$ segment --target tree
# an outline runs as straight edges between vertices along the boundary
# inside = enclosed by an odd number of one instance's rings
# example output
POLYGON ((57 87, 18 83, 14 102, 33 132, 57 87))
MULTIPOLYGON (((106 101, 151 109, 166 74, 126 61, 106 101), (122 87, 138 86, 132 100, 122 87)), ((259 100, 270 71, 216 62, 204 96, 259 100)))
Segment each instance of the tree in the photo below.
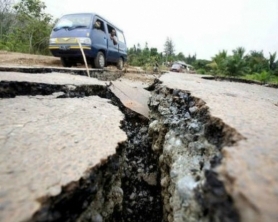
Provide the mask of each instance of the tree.
POLYGON ((173 42, 171 38, 167 37, 167 39, 164 45, 164 52, 167 58, 168 57, 174 56, 174 53, 175 51, 173 42))
POLYGON ((153 56, 158 56, 158 52, 157 48, 151 48, 150 51, 150 55, 153 56))
POLYGON ((137 45, 136 52, 137 56, 139 54, 141 54, 141 50, 142 52, 141 47, 139 43, 137 45))
POLYGON ((14 19, 12 12, 13 7, 12 9, 13 0, 0 0, 0 41, 4 41, 6 40, 6 36, 8 33, 12 23, 14 19))
POLYGON ((138 52, 137 51, 136 45, 134 45, 133 48, 134 53, 138 52))
POLYGON ((176 56, 176 60, 181 61, 186 61, 186 59, 183 53, 181 52, 179 52, 176 56))
POLYGON ((188 64, 192 64, 191 65, 196 61, 196 54, 192 56, 189 54, 188 57, 185 58, 185 62, 188 64))
POLYGON ((276 61, 276 52, 272 53, 274 54, 269 53, 270 56, 268 62, 269 60, 269 69, 273 71, 277 68, 278 68, 278 61, 276 61))
POLYGON ((207 63, 207 68, 208 67, 212 70, 213 74, 217 75, 218 74, 224 74, 225 72, 225 62, 228 56, 227 51, 225 50, 223 50, 221 51, 213 57, 212 58, 212 62, 208 64, 207 63))
POLYGON ((135 58, 136 54, 136 47, 134 48, 135 47, 128 49, 127 54, 127 60, 129 64, 132 64, 135 58))
POLYGON ((46 53, 47 51, 49 35, 51 31, 51 26, 52 16, 44 12, 46 7, 43 1, 37 0, 22 0, 14 6, 16 13, 17 25, 14 27, 12 36, 13 42, 17 50, 28 52, 31 53, 42 52, 46 53))
POLYGON ((146 41, 145 46, 143 50, 143 54, 144 60, 145 60, 149 59, 150 55, 150 51, 148 45, 148 44, 146 41))
POLYGON ((236 49, 232 51, 234 56, 236 56, 240 59, 243 59, 244 57, 245 51, 246 51, 243 47, 240 47, 236 48, 236 49))
POLYGON ((237 49, 233 50, 233 55, 228 57, 227 58, 224 62, 225 72, 226 75, 234 77, 235 76, 241 76, 248 73, 249 71, 248 63, 246 61, 245 56, 244 58, 245 50, 243 47, 238 47, 237 49))
POLYGON ((246 60, 250 69, 250 73, 252 74, 256 73, 260 73, 264 70, 269 68, 269 65, 267 60, 264 56, 263 51, 259 51, 253 50, 246 56, 246 60))
POLYGON ((207 65, 211 63, 212 62, 208 60, 198 59, 193 63, 194 68, 197 69, 206 69, 204 70, 209 71, 209 69, 207 65))
POLYGON ((276 75, 274 76, 278 76, 278 60, 276 60, 276 52, 272 53, 274 54, 268 53, 270 54, 269 61, 268 59, 269 65, 270 73, 276 75))

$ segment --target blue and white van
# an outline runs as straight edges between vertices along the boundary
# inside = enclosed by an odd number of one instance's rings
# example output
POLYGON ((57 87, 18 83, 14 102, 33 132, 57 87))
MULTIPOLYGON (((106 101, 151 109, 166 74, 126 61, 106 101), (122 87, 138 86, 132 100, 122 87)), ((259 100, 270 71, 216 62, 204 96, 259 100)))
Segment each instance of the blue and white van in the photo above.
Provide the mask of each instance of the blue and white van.
POLYGON ((79 13, 77 14, 68 14, 61 17, 56 24, 51 33, 49 43, 49 49, 53 56, 61 58, 62 65, 65 67, 69 67, 74 66, 78 63, 84 63, 81 50, 78 43, 80 43, 82 47, 88 63, 90 63, 93 68, 102 68, 110 64, 117 65, 118 69, 122 69, 127 59, 127 48, 125 38, 123 31, 102 17, 94 13, 79 13), (116 33, 116 41, 113 41, 110 36, 114 29, 116 33))

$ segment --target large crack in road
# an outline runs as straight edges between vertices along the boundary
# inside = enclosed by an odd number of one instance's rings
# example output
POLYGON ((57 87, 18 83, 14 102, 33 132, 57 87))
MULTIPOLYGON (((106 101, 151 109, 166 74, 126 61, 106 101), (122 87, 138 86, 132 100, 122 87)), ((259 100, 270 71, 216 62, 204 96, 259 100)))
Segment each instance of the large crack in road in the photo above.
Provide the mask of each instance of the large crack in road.
POLYGON ((0 94, 1 98, 12 98, 19 95, 23 96, 48 95, 59 92, 57 99, 68 98, 80 98, 92 96, 97 96, 108 99, 124 113, 125 117, 121 124, 121 128, 125 131, 128 137, 127 141, 122 143, 116 148, 117 153, 102 162, 97 166, 89 170, 79 181, 71 183, 64 187, 59 195, 50 197, 46 196, 40 198, 42 209, 35 213, 29 221, 138 221, 146 220, 151 221, 161 221, 162 215, 162 206, 159 179, 159 174, 157 166, 157 158, 152 150, 148 135, 148 119, 138 114, 123 106, 119 99, 105 86, 92 85, 84 85, 75 87, 71 86, 56 85, 22 82, 12 82, 2 81, 0 84, 0 94))
POLYGON ((116 149, 116 153, 87 171, 79 181, 74 181, 63 187, 59 195, 51 196, 40 197, 41 209, 26 221, 156 221, 239 221, 239 216, 231 198, 226 192, 222 183, 217 177, 217 173, 213 170, 221 161, 222 156, 220 151, 223 146, 232 145, 244 137, 218 119, 211 117, 203 101, 192 96, 187 92, 176 89, 170 89, 156 84, 149 102, 150 112, 149 119, 125 107, 122 103, 111 91, 108 86, 96 85, 89 85, 73 86, 23 82, 1 81, 0 86, 0 98, 12 98, 18 96, 50 95, 59 92, 56 99, 69 98, 80 98, 92 96, 97 96, 108 99, 123 112, 125 117, 121 124, 121 128, 126 132, 128 140, 119 144, 116 149))
POLYGON ((164 221, 239 221, 239 216, 231 198, 226 192, 223 183, 217 179, 217 174, 214 170, 216 166, 220 164, 222 158, 221 149, 225 146, 231 146, 243 138, 236 130, 226 125, 219 119, 210 116, 208 108, 202 100, 194 97, 188 92, 180 90, 157 86, 152 95, 149 105, 151 109, 150 116, 150 135, 152 139, 152 148, 159 156, 159 168, 161 172, 161 180, 163 204, 164 221))

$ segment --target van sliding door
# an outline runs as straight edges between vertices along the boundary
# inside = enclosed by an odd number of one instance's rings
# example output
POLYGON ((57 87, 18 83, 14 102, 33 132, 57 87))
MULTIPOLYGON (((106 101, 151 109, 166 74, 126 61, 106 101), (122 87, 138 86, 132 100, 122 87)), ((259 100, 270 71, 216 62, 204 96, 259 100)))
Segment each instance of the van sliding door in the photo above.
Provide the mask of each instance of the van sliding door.
POLYGON ((105 28, 104 21, 97 17, 96 17, 93 22, 93 26, 92 35, 93 37, 92 42, 94 46, 94 50, 95 56, 99 50, 105 50, 106 52, 107 46, 107 36, 105 28))
POLYGON ((124 57, 126 56, 126 52, 127 48, 126 49, 126 44, 125 40, 124 35, 121 31, 117 30, 118 44, 118 49, 119 55, 124 57))
POLYGON ((108 42, 107 57, 107 61, 110 62, 114 62, 114 63, 118 61, 119 57, 119 48, 117 32, 115 28, 107 24, 107 29, 108 31, 107 36, 108 42), (116 32, 116 39, 117 43, 115 45, 111 37, 112 30, 115 30, 116 32))

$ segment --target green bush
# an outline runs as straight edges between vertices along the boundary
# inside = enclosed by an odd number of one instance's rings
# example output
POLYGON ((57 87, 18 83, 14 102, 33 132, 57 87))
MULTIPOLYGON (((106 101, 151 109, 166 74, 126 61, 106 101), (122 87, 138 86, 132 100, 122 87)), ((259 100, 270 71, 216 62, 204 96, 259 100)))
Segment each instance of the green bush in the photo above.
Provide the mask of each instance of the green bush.
POLYGON ((202 68, 200 69, 199 69, 196 71, 198 75, 199 74, 206 74, 206 70, 202 68))
POLYGON ((249 75, 246 75, 245 78, 248 79, 258 81, 262 83, 266 83, 270 82, 271 78, 271 73, 267 71, 263 70, 265 71, 260 72, 262 73, 257 73, 249 75))

